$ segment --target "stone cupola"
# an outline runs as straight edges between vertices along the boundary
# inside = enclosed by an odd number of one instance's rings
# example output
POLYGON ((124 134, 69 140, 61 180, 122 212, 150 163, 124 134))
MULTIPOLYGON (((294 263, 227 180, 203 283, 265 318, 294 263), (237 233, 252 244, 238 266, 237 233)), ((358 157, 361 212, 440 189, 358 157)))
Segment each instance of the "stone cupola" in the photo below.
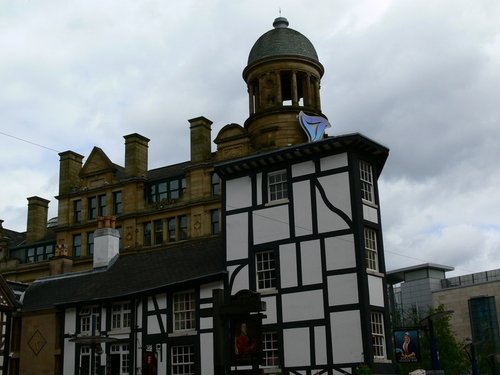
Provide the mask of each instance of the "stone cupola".
POLYGON ((250 138, 251 145, 256 151, 266 149, 284 147, 288 145, 307 142, 307 138, 298 121, 297 116, 301 110, 310 115, 319 115, 324 116, 321 111, 320 94, 320 80, 324 73, 324 69, 311 42, 302 34, 288 27, 289 23, 285 17, 278 17, 273 24, 274 28, 261 36, 255 43, 250 52, 247 65, 243 72, 243 78, 247 84, 249 99, 249 118, 244 122, 250 138))

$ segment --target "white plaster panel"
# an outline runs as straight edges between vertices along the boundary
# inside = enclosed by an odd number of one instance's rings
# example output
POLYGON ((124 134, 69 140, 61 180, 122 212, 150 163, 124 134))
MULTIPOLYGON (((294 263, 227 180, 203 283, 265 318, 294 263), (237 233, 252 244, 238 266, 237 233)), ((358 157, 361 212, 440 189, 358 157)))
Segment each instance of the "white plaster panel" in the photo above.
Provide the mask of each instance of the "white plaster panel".
POLYGON ((378 223, 378 213, 377 209, 368 205, 364 204, 363 205, 363 218, 368 221, 375 223, 378 223))
POLYGON ((266 310, 265 312, 266 318, 263 319, 263 324, 273 324, 277 323, 277 314, 276 295, 271 295, 273 296, 262 296, 261 299, 262 301, 266 302, 266 310))
POLYGON ((296 247, 295 243, 290 244, 286 244, 279 247, 279 259, 280 263, 279 267, 280 271, 280 280, 282 288, 286 288, 298 286, 297 270, 296 247))
POLYGON ((347 154, 345 153, 341 153, 343 154, 332 155, 321 159, 320 164, 321 171, 325 171, 337 168, 344 167, 348 165, 347 154))
POLYGON ((161 344, 161 350, 163 354, 162 356, 159 356, 157 364, 157 374, 166 374, 167 372, 167 362, 169 355, 169 347, 165 344, 161 344))
POLYGON ((258 173, 256 176, 256 196, 257 204, 259 205, 263 203, 262 196, 262 173, 258 173))
POLYGON ((211 317, 207 318, 200 318, 200 329, 212 329, 213 325, 213 318, 211 317))
POLYGON ((201 364, 201 375, 214 375, 213 350, 213 337, 212 333, 204 333, 200 335, 201 364))
POLYGON ((226 216, 226 224, 227 250, 226 255, 228 261, 240 259, 246 259, 248 256, 248 213, 239 213, 241 214, 229 215, 226 216))
POLYGON ((70 334, 75 334, 76 332, 76 319, 77 321, 76 314, 76 308, 69 308, 65 310, 65 321, 64 325, 65 329, 65 333, 70 334))
POLYGON ((326 329, 324 326, 318 326, 314 327, 315 349, 315 360, 317 365, 327 364, 327 360, 326 329))
POLYGON ((253 220, 254 236, 254 243, 259 244, 282 239, 289 238, 290 234, 289 227, 289 213, 288 206, 287 204, 254 211, 252 216, 253 220))
POLYGON ((310 174, 315 172, 315 167, 314 162, 310 161, 305 161, 307 162, 304 162, 292 165, 292 177, 296 177, 305 175, 310 174))
POLYGON ((301 246, 301 263, 302 279, 303 285, 307 285, 319 283, 323 282, 322 273, 320 240, 314 240, 312 241, 302 242, 300 246, 301 246))
POLYGON ((294 210, 295 232, 295 236, 307 235, 312 234, 312 211, 311 206, 310 183, 309 181, 301 181, 293 184, 294 210))
POLYGON ((229 213, 232 210, 251 206, 252 201, 251 198, 251 179, 248 175, 240 178, 229 180, 226 183, 226 209, 229 213))
MULTIPOLYGON (((235 294, 239 291, 245 289, 250 289, 249 286, 249 278, 248 267, 247 265, 238 271, 238 272, 235 277, 233 285, 231 291, 231 295, 235 294)), ((230 278, 235 271, 237 267, 238 266, 228 266, 227 268, 228 270, 229 276, 230 278)))
POLYGON ((326 194, 328 201, 343 212, 350 218, 352 218, 351 207, 350 190, 349 175, 346 171, 342 173, 340 173, 321 177, 318 179, 326 194))
POLYGON ((66 374, 74 374, 75 370, 75 365, 76 361, 75 354, 75 344, 74 342, 70 342, 69 339, 65 339, 64 342, 63 368, 63 373, 66 374))
POLYGON ((349 229, 347 223, 338 214, 333 211, 326 205, 321 196, 318 190, 316 189, 317 220, 318 224, 318 231, 321 233, 337 230, 349 229))
POLYGON ((137 315, 136 318, 137 319, 136 322, 137 328, 138 328, 142 329, 143 315, 143 306, 142 302, 139 302, 138 307, 136 310, 137 315))
POLYGON ((323 291, 321 290, 311 290, 313 291, 308 291, 286 294, 282 294, 282 299, 283 321, 285 322, 300 321, 324 318, 323 291))
POLYGON ((309 366, 311 362, 310 355, 310 343, 309 328, 295 328, 293 329, 287 329, 283 330, 284 362, 284 367, 309 366))
POLYGON ((216 282, 204 284, 202 286, 200 289, 200 298, 212 298, 212 291, 215 289, 222 289, 223 287, 223 283, 219 281, 216 281, 216 282))
POLYGON ((328 290, 329 306, 335 306, 347 304, 352 304, 359 302, 358 293, 357 273, 352 273, 348 274, 328 276, 328 290))
POLYGON ((354 267, 356 266, 355 252, 353 236, 351 235, 344 235, 342 236, 330 237, 325 239, 326 264, 327 270, 335 270, 354 267))
POLYGON ((147 332, 148 334, 152 334, 159 333, 160 331, 160 326, 156 315, 148 315, 147 320, 147 332))
POLYGON ((357 362, 363 362, 363 354, 361 326, 359 310, 349 311, 335 312, 330 314, 332 334, 332 343, 334 363, 357 362))
POLYGON ((384 307, 384 299, 383 284, 382 279, 383 278, 371 275, 368 275, 369 297, 371 305, 384 307))

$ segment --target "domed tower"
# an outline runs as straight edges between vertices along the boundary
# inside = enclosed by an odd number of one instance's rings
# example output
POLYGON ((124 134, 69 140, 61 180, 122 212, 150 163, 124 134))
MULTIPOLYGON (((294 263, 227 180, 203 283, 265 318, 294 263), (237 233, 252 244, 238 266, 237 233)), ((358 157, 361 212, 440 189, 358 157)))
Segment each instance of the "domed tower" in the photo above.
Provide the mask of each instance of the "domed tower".
POLYGON ((285 17, 278 17, 273 24, 274 28, 261 36, 255 43, 250 52, 247 65, 243 72, 243 77, 247 85, 249 97, 249 117, 245 123, 252 147, 256 150, 283 147, 292 144, 305 143, 308 138, 301 126, 298 119, 298 114, 302 111, 309 115, 324 116, 321 111, 320 96, 320 82, 324 69, 311 42, 302 34, 288 27, 289 23, 285 17))

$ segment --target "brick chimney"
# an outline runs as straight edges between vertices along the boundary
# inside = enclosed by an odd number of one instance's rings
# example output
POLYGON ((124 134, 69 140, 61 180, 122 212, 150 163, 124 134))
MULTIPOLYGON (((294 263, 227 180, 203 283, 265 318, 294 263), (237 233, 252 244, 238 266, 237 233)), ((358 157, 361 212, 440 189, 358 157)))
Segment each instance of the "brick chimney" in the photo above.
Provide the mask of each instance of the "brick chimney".
POLYGON ((94 244, 93 267, 96 268, 107 267, 112 259, 119 254, 119 232, 115 228, 116 220, 114 216, 106 216, 102 217, 99 217, 97 222, 98 226, 97 230, 94 233, 94 244))
POLYGON ((50 270, 50 276, 55 275, 68 273, 72 271, 73 263, 72 258, 68 256, 68 250, 66 245, 62 242, 56 245, 55 252, 54 256, 50 258, 49 264, 50 270))
POLYGON ((72 151, 66 151, 59 154, 60 158, 59 189, 59 195, 66 194, 70 192, 74 189, 80 187, 80 179, 79 174, 82 167, 83 156, 72 151))
POLYGON ((135 133, 124 136, 125 142, 125 174, 127 178, 136 177, 144 177, 147 175, 148 167, 148 147, 149 139, 137 133, 135 133))
POLYGON ((27 243, 30 243, 41 240, 47 233, 48 205, 50 201, 36 196, 28 197, 28 206, 27 229, 26 239, 27 243))
POLYGON ((190 124, 191 138, 191 163, 201 162, 205 161, 209 159, 211 155, 211 129, 212 121, 211 121, 204 117, 199 117, 188 120, 190 124))

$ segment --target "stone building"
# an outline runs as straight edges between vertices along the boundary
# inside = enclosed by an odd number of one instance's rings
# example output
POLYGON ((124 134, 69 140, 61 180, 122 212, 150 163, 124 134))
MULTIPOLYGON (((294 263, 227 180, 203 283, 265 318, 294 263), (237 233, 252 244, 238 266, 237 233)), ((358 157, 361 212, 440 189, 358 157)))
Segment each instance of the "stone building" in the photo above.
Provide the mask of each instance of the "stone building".
POLYGON ((243 75, 248 91, 249 116, 243 125, 228 124, 215 136, 216 152, 211 152, 211 121, 201 116, 190 120, 191 153, 188 161, 155 169, 148 169, 149 139, 139 134, 125 135, 125 166, 115 165, 100 148, 95 147, 83 163, 84 157, 72 151, 61 152, 57 223, 47 228, 47 200, 31 197, 26 239, 5 251, 0 270, 6 279, 30 283, 24 295, 20 321, 20 338, 12 346, 11 374, 102 374, 214 374, 225 373, 351 374, 361 363, 370 366, 376 374, 392 372, 383 244, 377 182, 388 156, 388 149, 359 134, 328 137, 324 129, 330 125, 321 108, 320 83, 324 70, 312 43, 280 17, 253 45, 243 75))

